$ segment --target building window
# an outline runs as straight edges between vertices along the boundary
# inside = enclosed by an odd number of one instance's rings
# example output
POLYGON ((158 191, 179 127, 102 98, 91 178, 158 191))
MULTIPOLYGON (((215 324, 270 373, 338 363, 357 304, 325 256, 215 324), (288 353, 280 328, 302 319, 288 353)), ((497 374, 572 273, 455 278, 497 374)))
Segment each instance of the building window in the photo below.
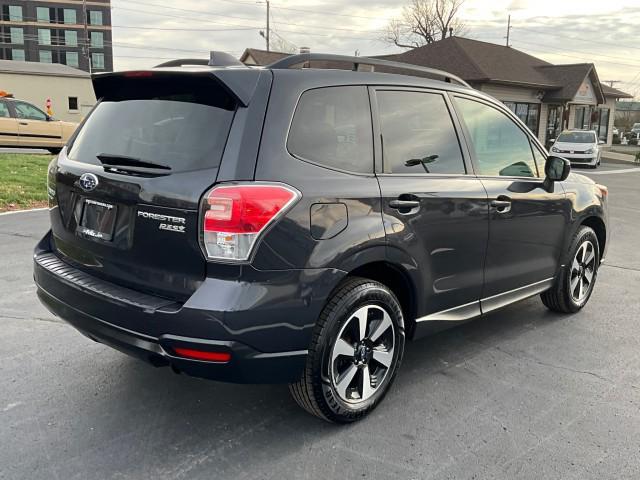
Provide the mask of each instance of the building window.
POLYGON ((48 23, 50 23, 50 9, 47 7, 38 7, 37 6, 36 11, 37 22, 48 23))
POLYGON ((10 27, 10 35, 11 43, 14 44, 24 44, 24 32, 22 28, 16 28, 12 27, 11 29, 10 27))
POLYGON ((76 10, 74 9, 64 9, 63 13, 64 23, 67 24, 76 24, 77 22, 77 17, 76 10))
POLYGON ((507 101, 503 103, 524 123, 536 136, 538 133, 538 125, 540 106, 539 104, 512 102, 507 101))
POLYGON ((12 49, 11 54, 12 52, 12 60, 21 61, 25 61, 25 51, 22 49, 12 49))
POLYGON ((89 14, 89 23, 92 25, 103 25, 103 12, 101 11, 90 11, 89 14))
POLYGON ((66 59, 66 64, 73 67, 78 68, 79 64, 79 59, 78 52, 71 52, 69 51, 65 53, 66 59))
POLYGON ((52 51, 48 50, 40 50, 39 53, 39 61, 42 63, 52 63, 52 51))
POLYGON ((77 46, 78 44, 78 33, 77 31, 69 30, 65 30, 64 37, 65 35, 65 45, 68 46, 77 46))
POLYGON ((91 57, 92 61, 92 65, 93 69, 103 69, 105 68, 104 63, 104 54, 102 53, 92 53, 91 57))
POLYGON ((90 43, 91 43, 91 47, 98 48, 104 48, 104 33, 102 32, 91 32, 90 43))
POLYGON ((8 6, 9 21, 23 21, 23 16, 22 12, 23 12, 22 6, 8 6))
POLYGON ((78 97, 68 97, 68 107, 70 111, 77 111, 79 110, 79 106, 78 97))
POLYGON ((51 45, 51 30, 47 29, 39 29, 38 32, 38 41, 39 45, 51 45))

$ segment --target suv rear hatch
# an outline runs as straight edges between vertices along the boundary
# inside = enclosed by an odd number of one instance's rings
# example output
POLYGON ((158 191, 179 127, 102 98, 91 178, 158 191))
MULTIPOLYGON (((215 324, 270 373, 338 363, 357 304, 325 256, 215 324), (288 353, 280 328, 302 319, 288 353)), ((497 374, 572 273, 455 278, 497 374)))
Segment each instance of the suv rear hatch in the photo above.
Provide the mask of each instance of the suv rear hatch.
MULTIPOLYGON (((247 69, 229 73, 223 70, 203 69, 188 71, 181 70, 129 72, 96 76, 94 84, 99 102, 49 170, 49 194, 53 208, 51 212, 53 248, 66 261, 105 280, 181 301, 189 297, 205 277, 207 264, 200 246, 199 203, 204 193, 216 182, 222 162, 237 162, 242 152, 245 166, 231 168, 238 180, 252 180, 259 139, 246 140, 246 124, 249 99, 246 86, 266 84, 267 92, 271 82, 264 72, 247 69)), ((257 109, 265 108, 266 102, 255 102, 257 109)), ((261 129, 250 132, 254 137, 261 129)))

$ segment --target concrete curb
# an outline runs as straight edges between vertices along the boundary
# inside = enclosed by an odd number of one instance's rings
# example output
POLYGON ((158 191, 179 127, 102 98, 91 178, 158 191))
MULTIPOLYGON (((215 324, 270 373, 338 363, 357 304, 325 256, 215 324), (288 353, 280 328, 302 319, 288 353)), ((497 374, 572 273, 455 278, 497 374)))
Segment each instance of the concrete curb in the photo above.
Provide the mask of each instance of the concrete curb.
POLYGON ((23 210, 15 210, 4 212, 0 212, 0 216, 13 215, 13 214, 26 213, 40 211, 48 210, 48 207, 42 207, 44 208, 39 208, 23 210))
POLYGON ((602 153, 602 159, 610 162, 611 163, 630 164, 628 163, 635 164, 635 158, 633 155, 618 153, 616 152, 606 151, 602 153))

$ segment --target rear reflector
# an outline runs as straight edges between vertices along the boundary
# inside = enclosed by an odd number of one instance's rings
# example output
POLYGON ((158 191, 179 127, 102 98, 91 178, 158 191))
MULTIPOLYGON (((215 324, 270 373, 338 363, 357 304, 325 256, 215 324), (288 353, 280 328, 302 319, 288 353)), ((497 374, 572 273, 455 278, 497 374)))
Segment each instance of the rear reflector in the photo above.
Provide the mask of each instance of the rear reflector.
POLYGON ((216 362, 220 362, 224 363, 229 362, 231 358, 231 354, 227 352, 217 352, 205 351, 183 348, 173 348, 173 350, 178 356, 191 359, 206 361, 216 362))
POLYGON ((261 233, 280 216, 284 214, 300 197, 300 193, 290 187, 280 184, 249 184, 215 187, 205 195, 203 203, 202 222, 202 240, 207 258, 236 261, 248 260, 261 233))

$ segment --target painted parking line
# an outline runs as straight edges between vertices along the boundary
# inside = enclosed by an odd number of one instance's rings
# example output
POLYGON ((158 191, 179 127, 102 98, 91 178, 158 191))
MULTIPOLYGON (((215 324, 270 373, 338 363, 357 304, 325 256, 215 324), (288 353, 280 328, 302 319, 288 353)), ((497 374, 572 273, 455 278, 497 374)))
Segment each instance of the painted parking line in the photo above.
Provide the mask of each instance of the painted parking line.
POLYGON ((583 174, 592 175, 601 175, 616 174, 625 173, 640 172, 640 168, 636 167, 632 168, 630 168, 611 170, 595 172, 583 172, 585 173, 583 174))

